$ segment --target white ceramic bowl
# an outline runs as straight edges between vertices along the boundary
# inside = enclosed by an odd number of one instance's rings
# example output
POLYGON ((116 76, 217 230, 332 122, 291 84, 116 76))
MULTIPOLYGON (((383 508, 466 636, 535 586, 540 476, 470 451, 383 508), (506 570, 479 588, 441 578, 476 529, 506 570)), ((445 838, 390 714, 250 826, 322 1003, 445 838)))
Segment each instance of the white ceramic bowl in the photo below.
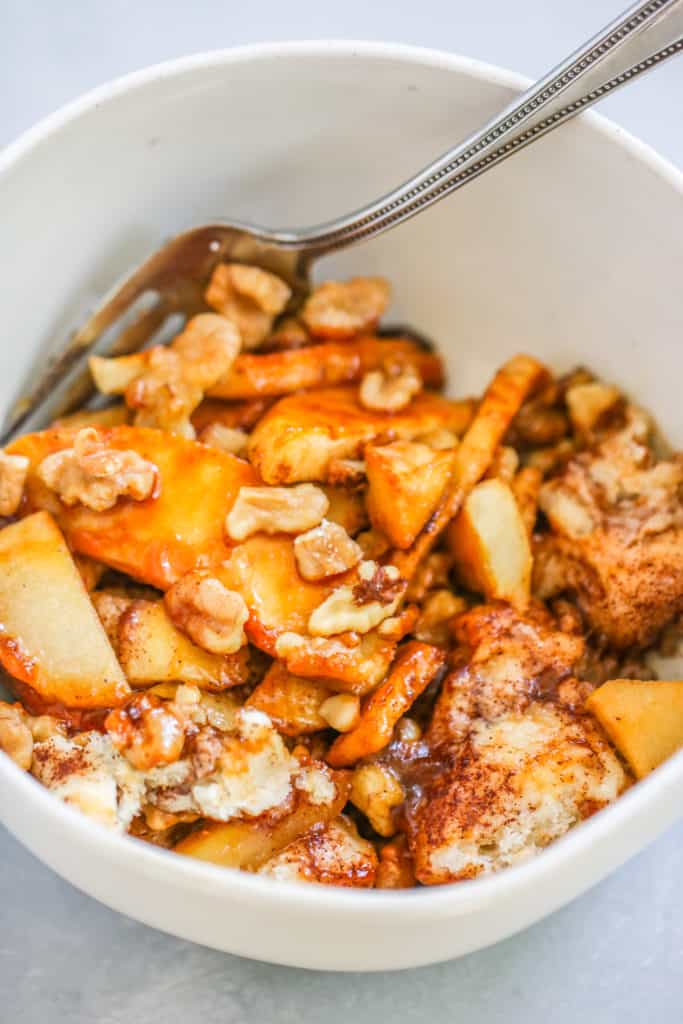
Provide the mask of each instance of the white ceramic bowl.
MULTIPOLYGON (((62 327, 77 321, 93 298, 168 233, 223 215, 279 226, 313 223, 349 209, 387 190, 493 113, 526 83, 514 75, 446 54, 377 44, 308 43, 252 47, 182 60, 127 77, 86 96, 29 132, 0 156, 0 205, 4 340, 0 349, 0 408, 8 402, 19 377, 62 327)), ((683 439, 680 409, 683 237, 683 178, 649 150, 600 118, 584 116, 395 232, 323 265, 320 272, 382 272, 395 283, 396 317, 409 320, 438 340, 449 361, 454 392, 480 387, 497 365, 515 350, 528 350, 562 369, 582 361, 639 396, 679 444, 683 439)), ((508 936, 572 899, 647 843, 680 813, 683 755, 679 755, 618 801, 532 861, 485 880, 405 892, 358 892, 286 884, 216 868, 110 834, 64 806, 0 756, 0 818, 29 849, 70 882, 111 907, 176 935, 244 956, 310 968, 369 970, 410 967, 457 956, 508 936)))

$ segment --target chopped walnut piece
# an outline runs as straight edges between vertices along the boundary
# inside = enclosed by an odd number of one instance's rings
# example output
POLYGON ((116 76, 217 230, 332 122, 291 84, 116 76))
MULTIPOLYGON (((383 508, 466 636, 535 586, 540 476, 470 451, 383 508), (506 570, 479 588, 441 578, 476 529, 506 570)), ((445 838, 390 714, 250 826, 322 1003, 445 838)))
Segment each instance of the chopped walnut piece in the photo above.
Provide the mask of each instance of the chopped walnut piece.
POLYGON ((352 631, 364 634, 395 613, 406 586, 406 581, 401 578, 395 566, 379 566, 372 561, 362 562, 359 568, 359 580, 357 584, 337 587, 311 614, 308 625, 310 635, 317 637, 324 637, 352 631))
POLYGON ((232 540, 241 541, 256 532, 275 533, 301 533, 319 525, 329 508, 329 500, 321 489, 308 483, 290 487, 242 487, 234 504, 226 519, 226 532, 232 540))
POLYGON ((592 683, 578 680, 574 678, 570 678, 561 682, 557 688, 557 698, 558 702, 576 710, 582 710, 586 701, 595 688, 592 683))
POLYGON ((398 742, 404 745, 417 743, 422 739, 423 731, 420 725, 415 719, 408 716, 403 716, 398 722, 395 728, 395 735, 398 742))
POLYGON ((291 289, 281 278, 256 266, 240 264, 230 264, 232 286, 242 295, 250 299, 264 312, 272 316, 278 315, 285 307, 291 295, 291 289))
POLYGON ((20 705, 9 704, 0 702, 0 748, 21 768, 27 771, 31 768, 33 746, 33 737, 27 721, 27 717, 20 705))
POLYGON ((193 439, 195 435, 189 418, 201 402, 206 391, 228 372, 240 349, 240 336, 235 326, 223 317, 206 312, 192 318, 169 347, 157 346, 149 351, 146 371, 130 382, 125 391, 126 402, 130 408, 137 410, 135 422, 138 426, 158 427, 193 439))
POLYGON ((137 694, 126 706, 111 711, 105 721, 105 728, 115 748, 138 770, 147 771, 155 767, 177 761, 181 756, 185 739, 183 725, 168 704, 149 694, 137 694))
POLYGON ((215 268, 205 294, 206 303, 237 326, 245 349, 256 348, 266 339, 272 328, 274 317, 284 310, 291 296, 291 289, 277 276, 256 266, 233 263, 222 263, 215 268))
POLYGON ((413 632, 416 639, 439 646, 449 646, 452 640, 449 624, 456 615, 466 610, 467 604, 465 600, 448 589, 439 589, 428 594, 423 603, 420 616, 413 632))
POLYGON ((294 551, 299 572, 305 580, 318 580, 344 572, 356 565, 364 555, 359 546, 340 525, 324 519, 318 526, 298 536, 294 542, 294 551))
POLYGON ((588 435, 597 427, 604 418, 621 400, 621 394, 617 388, 598 382, 576 384, 568 389, 566 395, 566 401, 569 414, 574 429, 581 435, 588 435))
POLYGON ((358 723, 360 716, 360 700, 357 695, 341 693, 333 695, 324 700, 320 705, 319 712, 323 719, 334 729, 339 732, 346 732, 355 727, 358 723))
POLYGON ((319 337, 339 339, 351 337, 374 327, 387 307, 390 297, 390 286, 384 278, 378 277, 354 278, 346 282, 327 281, 316 288, 303 306, 301 318, 312 334, 319 337))
POLYGON ((397 412, 405 408, 422 389, 422 380, 416 369, 410 366, 405 366, 395 374, 389 373, 384 370, 371 371, 365 374, 360 384, 359 395, 360 402, 366 409, 385 412, 397 412))
POLYGON ((183 631, 199 646, 213 654, 225 655, 233 653, 247 643, 243 628, 249 614, 246 604, 239 593, 227 589, 218 579, 199 570, 195 570, 182 577, 165 594, 165 604, 167 612, 176 626, 183 631))
POLYGON ((0 516, 13 516, 17 511, 20 504, 29 467, 29 458, 19 455, 10 455, 0 449, 0 516))
POLYGON ((394 565, 380 566, 371 561, 366 561, 359 568, 359 582, 353 587, 353 594, 355 601, 359 604, 377 601, 381 604, 390 604, 405 591, 405 581, 400 578, 399 570, 394 565))
POLYGON ((206 391, 228 372, 240 350, 241 342, 239 334, 234 325, 221 316, 210 313, 202 313, 190 319, 184 329, 172 342, 171 348, 181 359, 185 376, 206 391))
POLYGON ((122 496, 140 502, 150 497, 156 486, 158 474, 156 466, 133 451, 108 448, 95 428, 84 428, 75 436, 73 446, 47 456, 40 464, 37 471, 39 477, 47 487, 56 492, 63 503, 69 506, 81 504, 97 512, 111 509, 122 496))
POLYGON ((246 448, 249 435, 243 430, 226 426, 218 422, 214 422, 205 427, 199 435, 198 440, 202 443, 236 456, 246 456, 246 448))
POLYGON ((405 793, 401 784, 395 774, 386 766, 379 764, 364 764, 354 770, 351 786, 350 800, 367 818, 374 830, 381 836, 392 837, 397 831, 393 812, 405 801, 405 793))
POLYGON ((223 751, 223 740, 220 734, 211 726, 206 726, 192 739, 192 746, 191 763, 197 778, 200 779, 212 774, 215 770, 223 751))
POLYGON ((125 399, 128 406, 135 411, 135 425, 162 429, 193 439, 195 432, 188 418, 203 398, 203 390, 184 376, 181 358, 171 349, 160 345, 150 350, 146 370, 129 383, 125 391, 125 399))

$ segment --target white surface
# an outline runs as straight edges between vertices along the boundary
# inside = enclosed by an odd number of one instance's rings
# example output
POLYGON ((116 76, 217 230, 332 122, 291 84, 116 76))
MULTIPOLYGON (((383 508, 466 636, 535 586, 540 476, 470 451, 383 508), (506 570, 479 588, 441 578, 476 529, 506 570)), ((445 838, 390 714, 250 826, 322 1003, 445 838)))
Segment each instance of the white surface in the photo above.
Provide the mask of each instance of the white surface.
MULTIPOLYGON (((467 999, 461 1002, 463 995, 463 986, 457 984, 458 977, 462 978, 462 974, 458 974, 458 969, 462 970, 462 965, 456 965, 452 968, 433 969, 438 972, 426 983, 416 980, 428 977, 430 972, 426 971, 404 976, 396 982, 396 989, 392 988, 391 980, 384 985, 378 984, 376 989, 371 988, 373 981, 378 979, 364 979, 361 987, 355 982, 351 983, 342 979, 326 979, 325 984, 313 985, 305 980, 307 976, 295 975, 284 972, 275 972, 271 977, 301 977, 301 992, 314 992, 320 1003, 311 1002, 308 1006, 301 1005, 299 1008, 304 1016, 308 1015, 311 1019, 324 1018, 334 1021, 336 1012, 340 1020, 342 1012, 347 1013, 349 1007, 344 1005, 344 992, 348 993, 349 1000, 353 994, 353 1005, 355 1019, 363 1019, 359 1014, 367 1012, 366 1020, 373 1019, 382 1012, 387 1013, 387 1007, 391 1004, 386 1001, 394 990, 398 994, 393 1005, 393 1011, 396 1018, 400 1020, 423 1019, 421 1013, 426 1017, 428 1012, 425 1008, 429 1005, 426 1001, 431 995, 433 1010, 432 1015, 434 1019, 439 1019, 439 1014, 444 1014, 446 1007, 455 1015, 455 1010, 468 1008, 468 1018, 476 1020, 473 1011, 473 995, 476 1004, 476 994, 469 990, 465 989, 468 993, 467 999), (446 986, 437 993, 435 986, 437 977, 441 980, 439 984, 446 986), (358 1003, 357 996, 362 991, 366 997, 358 1003), (373 1007, 372 991, 376 992, 377 1000, 373 1007), (416 979, 414 986, 407 982, 408 977, 416 979), (401 1016, 403 1008, 406 1012, 401 1016)), ((641 987, 641 992, 633 991, 634 984, 638 985, 633 970, 629 973, 630 987, 628 991, 628 1000, 625 999, 626 986, 625 975, 620 975, 613 970, 604 969, 598 961, 595 968, 595 972, 591 977, 593 985, 599 985, 603 1017, 606 1015, 611 1016, 611 1011, 619 1009, 621 1019, 629 1019, 628 1013, 635 1014, 635 1008, 639 1006, 641 1015, 646 1004, 650 1008, 653 1004, 653 997, 658 985, 664 987, 659 996, 680 995, 680 990, 676 992, 672 973, 666 977, 662 976, 658 981, 656 975, 651 976, 652 990, 646 985, 641 987), (642 996, 642 1002, 637 1002, 642 996)), ((236 983, 236 990, 242 992, 244 1000, 243 1004, 248 1010, 240 1010, 240 1003, 235 1003, 232 1007, 222 1005, 221 1000, 216 997, 215 1012, 221 1007, 221 1019, 231 1021, 230 1012, 234 1021, 260 1018, 277 1020, 277 1013, 282 1010, 281 1018, 284 1022, 292 1012, 296 1002, 296 998, 288 1007, 286 997, 280 1006, 276 999, 271 1006, 258 1001, 259 992, 255 991, 259 986, 263 987, 263 983, 258 980, 262 976, 254 973, 256 971, 268 972, 274 970, 269 968, 256 968, 252 965, 243 965, 239 968, 244 970, 244 982, 236 983)), ((204 991, 201 977, 190 978, 189 974, 179 969, 179 973, 170 978, 166 973, 162 972, 165 982, 174 986, 182 993, 180 999, 174 996, 165 1008, 164 1016, 172 1021, 174 1013, 178 1012, 180 1020, 181 1008, 184 1004, 186 1015, 191 1007, 193 1016, 196 1008, 201 1005, 201 995, 208 995, 208 989, 204 991)), ((501 949, 508 949, 512 948, 524 950, 524 945, 519 946, 514 944, 529 942, 532 935, 541 933, 538 948, 538 956, 541 962, 547 963, 546 959, 549 954, 548 945, 553 935, 559 940, 556 950, 556 956, 569 966, 576 962, 575 957, 576 951, 567 951, 563 939, 562 930, 558 932, 551 922, 547 925, 540 927, 520 938, 506 943, 501 949), (551 929, 548 934, 548 938, 544 940, 542 933, 544 927, 551 929)), ((594 901, 590 895, 581 901, 579 905, 584 907, 584 913, 581 919, 591 948, 605 949, 607 925, 603 916, 598 911, 600 904, 596 897, 594 901)), ((31 1001, 32 986, 26 986, 23 996, 16 998, 23 998, 25 1002, 19 1002, 13 1007, 12 1000, 15 991, 22 991, 12 982, 16 975, 16 970, 11 970, 8 975, 3 988, 9 995, 8 1016, 11 1009, 13 1012, 10 1019, 23 1020, 40 1019, 40 1015, 31 1001), (29 1016, 35 1012, 37 1017, 29 1016)), ((482 1012, 486 1007, 488 1019, 497 1019, 493 1014, 499 1010, 505 1010, 505 1020, 513 1019, 508 1012, 511 997, 509 992, 500 991, 499 998, 496 998, 496 984, 489 981, 486 985, 482 982, 478 987, 482 1012)), ((526 960, 529 976, 523 979, 517 979, 520 989, 525 992, 530 1000, 530 1009, 534 1008, 533 995, 537 998, 536 1008, 539 1014, 554 1003, 547 1001, 552 994, 548 992, 547 980, 544 976, 543 984, 539 987, 537 978, 533 978, 529 962, 533 963, 533 951, 526 960)), ((675 952, 680 956, 681 940, 680 932, 676 933, 672 931, 670 935, 663 934, 660 938, 663 943, 668 942, 667 951, 662 944, 654 958, 654 962, 661 965, 667 963, 667 956, 673 956, 675 952)), ((674 894, 677 890, 672 875, 671 867, 675 862, 675 850, 672 846, 672 852, 669 865, 670 871, 666 877, 672 881, 671 887, 664 896, 664 901, 661 905, 662 909, 666 906, 667 910, 672 912, 672 921, 678 920, 673 913, 675 906, 674 894)), ((83 964, 83 956, 74 957, 74 974, 69 977, 68 988, 72 990, 82 983, 83 973, 88 970, 83 964)), ((655 937, 650 923, 653 918, 649 917, 641 922, 636 921, 634 926, 640 940, 645 935, 653 941, 647 943, 647 948, 651 950, 655 937)), ((152 989, 152 983, 158 984, 158 978, 148 977, 146 986, 142 981, 142 991, 147 993, 149 1001, 148 1011, 161 1009, 153 995, 158 989, 152 989)), ((125 965, 117 961, 115 973, 120 984, 120 993, 127 992, 135 985, 132 979, 126 982, 125 965)), ((122 1002, 120 1006, 131 1005, 135 1011, 132 1019, 145 1021, 144 1010, 144 1002, 139 1006, 133 1001, 133 997, 121 995, 122 1002)), ((431 37, 423 35, 418 36, 416 41, 440 43, 442 45, 451 44, 451 39, 445 40, 443 26, 439 26, 437 31, 431 37)), ((346 34, 357 35, 381 35, 386 33, 364 31, 364 19, 359 19, 347 30, 346 34)), ((559 1012, 563 1007, 568 1010, 571 1004, 566 1002, 567 999, 571 1000, 574 987, 566 986, 563 994, 558 990, 557 1008, 559 1012)), ((673 999, 661 1007, 660 1020, 666 1021, 676 1019, 673 1013, 674 1003, 673 999)), ((587 1015, 587 1007, 585 978, 580 985, 582 992, 575 1008, 587 1015)), ((657 76, 653 76, 650 82, 645 82, 635 86, 617 99, 625 99, 630 95, 638 92, 641 88, 646 89, 656 81, 657 76)), ((490 57, 495 56, 482 48, 471 45, 466 47, 457 43, 459 49, 466 49, 479 56, 490 57)), ((230 41, 224 37, 219 39, 214 33, 210 38, 206 36, 195 44, 200 46, 230 41)), ((83 1020, 91 1020, 98 1012, 96 1000, 85 1007, 83 1020)), ((309 30, 305 32, 300 29, 279 33, 286 35, 318 35, 326 33, 324 28, 314 32, 309 30)), ((573 41, 577 41, 594 24, 585 19, 576 32, 573 41)), ((638 893, 633 892, 634 885, 630 883, 625 891, 632 897, 634 912, 640 912, 640 906, 637 899, 638 893)), ((12 933, 12 923, 14 919, 10 917, 7 922, 3 911, 3 941, 7 941, 7 936, 12 933)), ((624 930, 617 927, 611 934, 610 941, 616 949, 618 940, 625 939, 624 930)), ((497 973, 493 965, 496 961, 489 959, 495 956, 495 950, 481 956, 488 959, 481 959, 482 964, 489 963, 492 976, 497 973)), ((134 964, 140 959, 141 951, 136 951, 131 945, 128 962, 131 970, 134 964)), ((110 1001, 110 1006, 107 1010, 108 1016, 94 1019, 113 1020, 118 1020, 117 1013, 113 1008, 116 1004, 110 1001)), ((96 928, 96 922, 102 920, 103 910, 93 906, 93 928, 96 928)), ((156 935, 153 942, 158 943, 169 942, 169 959, 172 955, 170 951, 178 948, 179 944, 175 944, 156 935)), ((191 953, 193 966, 200 963, 199 957, 212 955, 195 950, 191 953)), ((140 61, 154 59, 165 51, 154 51, 150 50, 142 57, 140 61)), ((512 52, 508 57, 499 53, 496 58, 509 64, 522 63, 514 60, 512 52)), ((35 32, 37 26, 41 32, 45 28, 44 24, 47 19, 43 16, 41 24, 32 26, 32 46, 35 45, 35 32)), ((6 96, 16 97, 21 92, 21 86, 15 83, 11 93, 4 92, 6 96)), ((59 1020, 54 1011, 48 1011, 48 1006, 53 1006, 54 998, 44 1004, 45 1008, 44 1013, 52 1013, 51 1019, 59 1020)), ((115 52, 116 46, 112 42, 112 32, 108 32, 107 45, 110 53, 115 52)), ((83 43, 81 39, 78 61, 74 58, 74 63, 80 63, 83 71, 82 52, 83 43)), ((528 65, 523 70, 535 71, 540 70, 541 64, 528 65)), ((20 47, 14 47, 11 54, 15 59, 21 57, 20 47)), ((106 68, 106 74, 121 69, 121 65, 115 66, 111 65, 106 68)), ((10 879, 7 886, 12 892, 17 886, 17 882, 10 879)), ((678 98, 680 98, 680 75, 674 82, 674 88, 678 86, 678 98)), ((632 946, 630 951, 622 952, 626 963, 631 963, 628 957, 632 951, 632 946)), ((194 44, 187 41, 187 33, 179 33, 188 47, 194 44)), ((526 1009, 524 1015, 525 1019, 534 1021, 533 1015, 526 1009)), ((592 17, 602 5, 592 4, 592 17)), ((13 905, 10 900, 6 899, 3 905, 3 910, 13 905)), ((421 13, 423 19, 429 8, 422 4, 421 13)), ((53 26, 51 36, 51 41, 54 49, 55 31, 53 26)), ((138 24, 135 29, 144 36, 143 27, 138 24)), ((24 13, 30 12, 30 5, 24 5, 22 9, 24 13)), ((659 74, 665 79, 669 72, 667 68, 659 74)), ((525 30, 529 27, 529 17, 524 20, 525 30)), ((64 921, 61 930, 68 929, 68 921, 64 921)), ((347 4, 345 8, 347 17, 352 8, 347 4)), ((476 962, 478 958, 474 957, 463 963, 476 962)), ((11 30, 8 37, 4 36, 11 46, 11 30)), ((634 125, 629 125, 640 131, 644 135, 648 134, 634 125)), ((673 97, 669 95, 670 107, 673 108, 673 97)), ((506 41, 503 35, 498 43, 502 45, 506 41)), ((95 957, 89 966, 92 974, 95 957)), ((61 974, 61 984, 65 985, 64 974, 61 974)), ((114 8, 110 5, 108 9, 110 17, 114 8)), ((332 34, 333 28, 327 27, 327 34, 332 34)), ((88 949, 90 944, 84 941, 83 948, 88 949)), ((36 64, 32 64, 34 81, 36 64)), ((158 969, 151 969, 150 973, 158 974, 158 969)), ((657 123, 651 118, 650 128, 657 123)), ((179 956, 178 961, 180 966, 183 962, 183 958, 179 956)), ((646 908, 648 913, 652 913, 652 906, 646 908)), ((197 15, 193 14, 193 22, 197 22, 197 15)), ((550 40, 553 34, 549 32, 546 38, 550 40)), ((100 59, 107 51, 103 50, 99 55, 100 59)), ((68 1019, 76 1019, 74 1015, 69 1014, 68 1019)), ((639 1019, 638 1015, 633 1015, 630 1019, 639 1019)), ((98 62, 98 68, 102 67, 101 58, 98 62)), ((617 882, 613 881, 608 884, 613 887, 617 882)), ((650 135, 651 142, 658 140, 650 135)), ((666 872, 666 862, 661 869, 666 872)), ((574 10, 579 11, 578 5, 574 5, 574 10)), ((56 880, 52 880, 55 886, 59 885, 56 880)), ((74 894, 69 893, 70 898, 75 898, 74 894)), ((661 125, 662 131, 662 137, 664 137, 663 125, 661 125)), ((569 912, 565 912, 560 918, 564 917, 569 912)), ((607 964, 615 962, 608 959, 607 964)), ((559 31, 555 26, 555 35, 559 31)), ((553 1019, 562 1019, 559 1015, 553 1019)), ((260 34, 267 34, 262 29, 260 34)), ((277 33, 267 32, 272 36, 277 33)), ((660 143, 660 148, 667 148, 660 143)), ((12 949, 12 942, 7 943, 12 949)), ((563 43, 562 50, 567 49, 563 43)), ((223 8, 223 19, 226 12, 223 8)), ((56 987, 59 992, 59 981, 56 987)), ((223 958, 219 958, 221 962, 225 962, 223 958)), ((146 976, 138 974, 138 978, 146 976)), ((263 26, 263 16, 260 22, 263 26)), ((170 53, 168 48, 164 53, 170 53)), ((632 866, 628 871, 633 872, 632 866)), ((169 8, 165 8, 168 15, 169 8)), ((479 16, 483 13, 479 9, 479 16)), ((576 908, 572 908, 572 915, 576 908)), ((18 910, 20 904, 16 903, 18 910)), ((44 967, 49 966, 44 962, 44 967)), ((290 9, 288 16, 292 14, 290 9)), ((450 16, 454 20, 452 12, 450 16)), ((336 30, 342 32, 341 28, 336 30)), ((123 1012, 119 1007, 119 1012, 123 1012)), ((62 1019, 67 1019, 65 1015, 62 1019)))

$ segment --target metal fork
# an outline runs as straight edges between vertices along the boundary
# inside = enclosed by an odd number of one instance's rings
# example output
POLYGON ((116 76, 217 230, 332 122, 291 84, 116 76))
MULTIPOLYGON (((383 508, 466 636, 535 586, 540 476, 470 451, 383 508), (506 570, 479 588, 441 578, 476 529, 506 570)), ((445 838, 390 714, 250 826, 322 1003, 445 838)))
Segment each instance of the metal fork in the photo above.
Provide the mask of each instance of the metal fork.
POLYGON ((278 231, 241 223, 223 222, 196 227, 173 238, 109 293, 87 322, 73 335, 15 401, 3 425, 0 447, 21 431, 44 428, 56 416, 68 413, 93 394, 86 358, 93 349, 112 355, 135 351, 154 340, 172 315, 187 317, 204 308, 203 291, 215 264, 224 261, 255 263, 282 276, 293 288, 292 310, 308 293, 310 271, 315 258, 370 238, 397 225, 445 197, 541 137, 629 81, 683 50, 683 0, 648 0, 630 7, 484 126, 392 192, 352 214, 310 229, 278 231))

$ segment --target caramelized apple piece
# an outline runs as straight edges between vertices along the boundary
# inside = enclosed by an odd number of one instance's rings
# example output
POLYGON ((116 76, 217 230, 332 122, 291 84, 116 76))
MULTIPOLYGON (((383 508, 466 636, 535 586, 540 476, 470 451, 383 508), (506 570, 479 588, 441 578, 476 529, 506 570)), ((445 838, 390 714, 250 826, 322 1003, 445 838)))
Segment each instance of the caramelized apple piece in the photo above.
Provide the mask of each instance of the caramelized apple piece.
POLYGON ((616 679, 605 683, 591 694, 585 706, 598 720, 611 740, 626 760, 637 778, 643 778, 683 746, 683 681, 646 681, 627 679, 616 679))
POLYGON ((105 512, 94 512, 82 506, 67 508, 38 479, 36 468, 48 454, 71 447, 75 431, 51 430, 22 437, 10 446, 11 452, 28 456, 31 464, 27 485, 27 511, 45 507, 55 515, 72 549, 89 556, 153 586, 166 589, 181 576, 196 567, 200 560, 209 564, 226 558, 230 554, 223 535, 223 522, 241 487, 258 483, 257 475, 245 461, 215 449, 154 429, 121 426, 99 431, 102 440, 114 449, 135 451, 159 469, 159 485, 153 497, 141 502, 119 501, 115 507, 105 512))
POLYGON ((455 463, 451 479, 429 524, 407 552, 397 551, 392 559, 405 578, 410 578, 444 529, 459 511, 466 496, 488 469, 507 429, 527 396, 549 378, 547 369, 532 357, 521 354, 513 357, 496 372, 486 391, 473 419, 456 451, 455 463))
POLYGON ((257 354, 248 353, 240 355, 227 375, 211 389, 210 394, 219 398, 240 399, 259 397, 278 397, 298 390, 321 388, 359 381, 365 373, 380 368, 385 361, 416 368, 426 387, 441 387, 444 378, 442 362, 439 357, 427 352, 413 342, 399 338, 385 339, 367 336, 343 343, 326 343, 295 349, 257 354))
POLYGON ((0 662, 8 672, 37 692, 44 700, 82 708, 111 707, 122 703, 130 694, 130 690, 64 539, 51 516, 41 511, 0 530, 0 662))
POLYGON ((234 429, 239 429, 249 432, 272 403, 270 399, 257 399, 242 401, 225 401, 218 399, 206 398, 198 407, 191 416, 191 422, 198 435, 208 427, 219 425, 234 429))
POLYGON ((235 820, 225 823, 212 823, 190 834, 175 847, 175 852, 194 857, 222 866, 254 871, 275 854, 314 826, 324 824, 336 818, 347 801, 350 783, 347 773, 333 773, 334 797, 328 802, 314 803, 308 794, 298 790, 297 804, 290 813, 273 823, 268 814, 249 820, 235 820))
POLYGON ((245 628, 249 639, 268 654, 275 654, 275 641, 280 634, 290 631, 305 632, 311 613, 331 593, 332 585, 324 582, 308 582, 302 579, 297 570, 292 538, 282 534, 271 536, 256 533, 234 549, 218 574, 225 586, 242 594, 250 611, 250 617, 245 628))
POLYGON ((247 647, 231 655, 219 655, 210 653, 197 646, 183 633, 174 626, 166 612, 162 602, 134 600, 124 611, 118 623, 118 657, 131 686, 145 686, 164 681, 180 681, 209 690, 222 690, 245 683, 249 675, 249 661, 247 647))
POLYGON ((462 510, 448 528, 448 541, 459 575, 468 588, 483 594, 487 600, 506 600, 519 610, 524 610, 529 604, 532 560, 528 534, 517 503, 509 485, 498 479, 490 479, 475 486, 465 500, 462 510))
POLYGON ((280 400, 262 418, 250 437, 249 452, 252 462, 268 484, 292 483, 303 480, 326 481, 332 460, 358 457, 367 443, 377 440, 410 439, 440 428, 446 428, 458 434, 466 428, 472 416, 474 403, 469 400, 454 402, 428 392, 420 393, 407 408, 397 413, 383 413, 362 408, 355 390, 346 388, 333 388, 292 395, 280 400))
POLYGON ((380 446, 368 445, 364 451, 369 486, 367 500, 368 509, 372 525, 386 535, 393 545, 399 548, 409 548, 436 508, 451 474, 456 453, 450 450, 436 451, 424 444, 407 441, 398 441, 391 444, 380 446))
POLYGON ((330 688, 364 694, 383 678, 392 659, 398 637, 381 637, 375 629, 364 637, 316 638, 307 635, 310 615, 348 575, 344 574, 331 581, 308 582, 302 578, 297 569, 292 538, 285 535, 268 536, 257 533, 235 548, 218 573, 225 586, 242 594, 251 613, 244 630, 252 643, 267 653, 282 658, 292 675, 323 680, 330 688))
POLYGON ((391 740, 395 725, 444 666, 446 662, 446 652, 436 647, 416 641, 410 641, 400 649, 389 676, 368 699, 362 710, 359 724, 352 730, 339 736, 327 754, 327 761, 335 768, 345 767, 384 748, 391 740))
POLYGON ((246 702, 248 706, 254 707, 268 715, 276 729, 285 735, 294 736, 317 732, 327 728, 327 722, 320 713, 320 706, 331 692, 325 685, 314 680, 295 676, 288 672, 282 663, 274 662, 262 680, 254 690, 246 702))
POLYGON ((385 676, 393 659, 399 636, 384 637, 375 629, 361 637, 349 636, 323 638, 300 635, 296 633, 284 633, 277 639, 275 647, 277 655, 283 659, 289 671, 297 675, 322 680, 331 690, 351 693, 362 696, 372 691, 385 676))

